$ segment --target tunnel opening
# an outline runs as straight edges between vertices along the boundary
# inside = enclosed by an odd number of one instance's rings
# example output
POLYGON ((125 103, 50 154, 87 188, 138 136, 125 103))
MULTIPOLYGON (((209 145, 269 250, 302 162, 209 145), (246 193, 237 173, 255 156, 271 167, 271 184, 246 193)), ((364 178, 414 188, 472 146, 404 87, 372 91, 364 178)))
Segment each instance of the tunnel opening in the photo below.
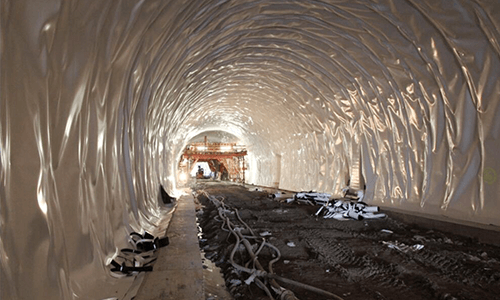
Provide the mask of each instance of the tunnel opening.
MULTIPOLYGON (((183 184, 187 183, 185 174, 189 174, 191 179, 208 179, 228 181, 238 183, 245 183, 246 161, 247 153, 246 146, 235 142, 211 142, 205 134, 202 142, 196 141, 196 138, 187 144, 181 156, 178 168, 179 175, 179 179, 184 179, 183 184)), ((217 135, 221 132, 215 132, 217 135)))
POLYGON ((201 169, 201 178, 208 178, 213 176, 212 173, 216 170, 214 169, 213 171, 208 162, 203 161, 203 162, 198 161, 194 165, 189 172, 191 178, 197 178, 201 169))

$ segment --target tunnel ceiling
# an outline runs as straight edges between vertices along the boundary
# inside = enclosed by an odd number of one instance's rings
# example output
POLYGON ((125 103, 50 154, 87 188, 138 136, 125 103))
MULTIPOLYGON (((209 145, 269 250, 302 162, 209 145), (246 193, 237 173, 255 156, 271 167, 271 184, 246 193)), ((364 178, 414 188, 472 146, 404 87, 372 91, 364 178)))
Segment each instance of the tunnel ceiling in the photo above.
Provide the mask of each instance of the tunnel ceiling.
POLYGON ((0 182, 2 241, 0 249, 6 294, 28 298, 42 291, 52 299, 96 298, 102 289, 95 287, 105 274, 89 279, 85 270, 102 270, 130 231, 157 230, 165 212, 157 200, 159 183, 175 195, 177 163, 185 144, 205 132, 222 131, 235 136, 248 147, 248 182, 268 186, 278 183, 281 188, 292 190, 316 190, 338 194, 348 181, 366 184, 366 200, 374 204, 479 223, 500 225, 497 175, 499 170, 500 96, 500 6, 497 1, 414 1, 378 0, 339 1, 99 1, 6 1, 1 4, 0 182), (32 278, 44 278, 23 289, 26 276, 15 272, 17 265, 38 267, 32 278), (80 257, 82 251, 94 254, 80 257))
POLYGON ((283 154, 284 174, 280 176, 281 187, 292 189, 315 189, 338 192, 351 176, 356 174, 357 157, 361 157, 361 172, 371 197, 387 203, 412 202, 417 207, 431 204, 443 210, 460 197, 457 206, 465 205, 474 211, 484 208, 484 183, 481 179, 486 158, 483 141, 497 139, 494 128, 499 128, 499 121, 492 117, 498 110, 498 13, 498 6, 488 2, 371 1, 223 1, 183 7, 170 22, 187 26, 164 26, 170 30, 154 40, 158 64, 149 66, 158 79, 154 84, 158 93, 150 99, 153 127, 166 129, 166 139, 182 140, 188 134, 209 128, 230 130, 244 139, 259 162, 250 166, 252 182, 270 185, 272 170, 277 165, 269 154, 283 154))
POLYGON ((205 141, 205 137, 207 138, 207 142, 212 143, 234 143, 239 144, 239 138, 234 135, 228 132, 224 131, 205 131, 189 139, 189 143, 198 143, 203 142, 205 141))

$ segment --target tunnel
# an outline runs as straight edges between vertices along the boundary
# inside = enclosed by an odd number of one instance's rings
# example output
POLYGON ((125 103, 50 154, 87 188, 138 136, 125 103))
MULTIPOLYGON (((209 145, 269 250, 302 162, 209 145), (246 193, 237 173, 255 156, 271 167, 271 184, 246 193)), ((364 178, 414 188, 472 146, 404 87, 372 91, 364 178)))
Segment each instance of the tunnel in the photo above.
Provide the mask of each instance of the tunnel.
POLYGON ((236 137, 248 149, 246 182, 259 186, 273 186, 292 191, 310 190, 339 194, 349 180, 358 190, 366 186, 364 202, 427 216, 496 227, 500 226, 499 148, 500 144, 500 5, 497 1, 477 0, 424 1, 370 0, 307 0, 113 1, 7 0, 1 2, 0 178, 0 221, 1 299, 63 299, 111 299, 108 292, 129 279, 111 278, 107 266, 120 248, 126 247, 130 231, 158 233, 170 210, 159 201, 159 186, 175 198, 179 196, 177 169, 182 151, 189 141, 209 131, 236 137))

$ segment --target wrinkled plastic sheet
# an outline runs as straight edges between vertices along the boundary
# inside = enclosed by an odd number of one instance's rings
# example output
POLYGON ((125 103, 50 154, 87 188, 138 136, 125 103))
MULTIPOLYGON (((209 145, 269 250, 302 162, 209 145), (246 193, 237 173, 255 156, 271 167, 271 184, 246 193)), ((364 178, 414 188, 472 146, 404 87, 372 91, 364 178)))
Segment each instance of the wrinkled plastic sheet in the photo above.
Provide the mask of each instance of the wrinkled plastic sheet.
POLYGON ((169 209, 158 203, 158 185, 175 195, 177 163, 186 142, 206 131, 223 131, 238 138, 249 148, 247 182, 291 190, 314 190, 338 195, 351 177, 360 186, 366 184, 365 202, 485 224, 499 225, 499 134, 500 10, 497 1, 289 1, 55 1, 1 1, 0 183, 0 250, 2 299, 76 299, 107 299, 125 294, 131 284, 110 277, 108 265, 131 231, 159 233, 167 225, 169 209))

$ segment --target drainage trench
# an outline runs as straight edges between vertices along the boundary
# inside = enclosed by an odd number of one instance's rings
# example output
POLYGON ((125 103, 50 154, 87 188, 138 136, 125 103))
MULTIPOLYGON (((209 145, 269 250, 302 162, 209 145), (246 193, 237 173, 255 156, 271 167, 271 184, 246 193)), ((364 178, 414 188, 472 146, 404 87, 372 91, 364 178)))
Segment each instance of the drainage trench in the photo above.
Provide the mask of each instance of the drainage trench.
POLYGON ((198 238, 200 242, 200 249, 202 260, 203 270, 204 288, 205 300, 214 300, 218 299, 227 300, 232 300, 233 298, 228 291, 226 287, 225 281, 223 275, 222 270, 218 267, 216 262, 212 261, 213 257, 213 252, 211 252, 208 258, 205 251, 206 248, 209 252, 214 249, 209 247, 211 246, 206 244, 206 240, 203 236, 203 231, 199 224, 199 216, 203 213, 202 208, 198 206, 200 205, 196 197, 194 202, 198 204, 197 213, 197 218, 198 238))

